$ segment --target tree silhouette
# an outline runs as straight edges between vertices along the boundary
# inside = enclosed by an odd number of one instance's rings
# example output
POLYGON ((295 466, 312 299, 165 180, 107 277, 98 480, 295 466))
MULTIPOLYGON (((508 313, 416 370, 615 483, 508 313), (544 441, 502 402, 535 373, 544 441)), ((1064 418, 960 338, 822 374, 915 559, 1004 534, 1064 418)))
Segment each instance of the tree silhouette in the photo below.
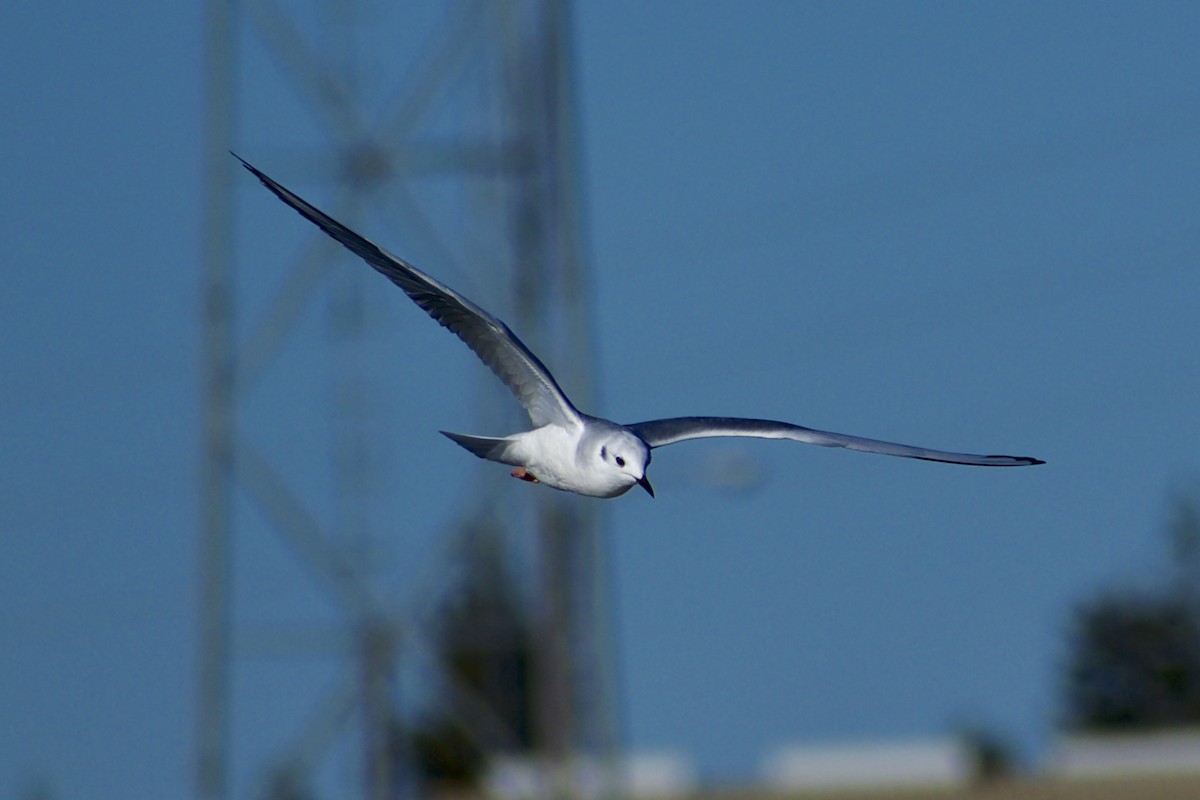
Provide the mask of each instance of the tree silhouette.
POLYGON ((1089 730, 1158 727, 1200 722, 1200 632, 1194 607, 1174 597, 1151 597, 1129 594, 1106 596, 1084 606, 1077 614, 1075 646, 1068 677, 1068 714, 1071 727, 1089 730))
POLYGON ((1197 582, 1200 578, 1200 517, 1193 503, 1179 499, 1169 531, 1172 562, 1171 578, 1156 590, 1109 591, 1081 605, 1076 611, 1066 681, 1066 723, 1075 730, 1105 731, 1152 728, 1200 723, 1200 606, 1197 582))
POLYGON ((507 735, 504 743, 482 741, 482 731, 468 729, 444 704, 434 705, 407 735, 407 745, 418 774, 426 785, 468 788, 476 785, 486 765, 486 756, 504 746, 509 750, 528 751, 533 747, 532 639, 526 611, 508 568, 500 533, 485 526, 470 532, 470 545, 465 555, 461 582, 440 609, 435 645, 448 677, 487 706, 490 716, 502 724, 507 735))

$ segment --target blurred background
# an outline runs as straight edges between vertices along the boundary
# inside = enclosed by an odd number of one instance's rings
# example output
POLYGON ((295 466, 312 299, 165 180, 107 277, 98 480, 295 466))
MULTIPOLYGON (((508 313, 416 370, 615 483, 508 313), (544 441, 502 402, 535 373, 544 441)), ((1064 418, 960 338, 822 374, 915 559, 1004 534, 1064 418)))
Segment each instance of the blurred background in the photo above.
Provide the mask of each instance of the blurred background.
POLYGON ((1200 7, 1187 3, 385 3, 380 0, 161 4, 126 13, 54 0, 0 6, 2 284, 0 312, 0 793, 17 798, 563 796, 977 785, 982 780, 1197 771, 1200 754, 1200 469, 1200 290, 1200 7), (952 450, 1040 456, 1037 469, 981 470, 753 440, 692 442, 657 451, 649 473, 657 492, 598 502, 516 482, 438 435, 439 430, 498 435, 525 427, 519 407, 470 353, 377 274, 330 243, 237 166, 229 150, 509 321, 583 410, 626 422, 691 414, 743 415, 952 450))

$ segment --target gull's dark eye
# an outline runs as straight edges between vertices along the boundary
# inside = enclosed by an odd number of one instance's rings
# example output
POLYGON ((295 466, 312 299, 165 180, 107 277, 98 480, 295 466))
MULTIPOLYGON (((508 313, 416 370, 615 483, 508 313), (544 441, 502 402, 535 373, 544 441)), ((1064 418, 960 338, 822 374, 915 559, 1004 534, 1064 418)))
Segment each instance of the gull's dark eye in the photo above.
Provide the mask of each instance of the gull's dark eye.
POLYGON ((606 447, 602 446, 600 453, 600 457, 605 460, 607 459, 607 454, 606 447))
POLYGON ((615 459, 616 464, 620 467, 625 467, 625 462, 624 458, 620 456, 616 456, 615 459))

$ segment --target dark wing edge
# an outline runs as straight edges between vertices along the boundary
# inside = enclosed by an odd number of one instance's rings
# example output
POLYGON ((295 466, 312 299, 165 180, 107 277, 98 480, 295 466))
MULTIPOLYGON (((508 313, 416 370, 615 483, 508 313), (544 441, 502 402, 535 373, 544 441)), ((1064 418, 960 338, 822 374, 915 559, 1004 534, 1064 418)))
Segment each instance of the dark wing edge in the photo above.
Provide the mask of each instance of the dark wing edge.
POLYGON ((546 367, 503 322, 458 293, 355 232, 310 204, 278 183, 236 154, 230 153, 267 188, 281 200, 401 288, 413 301, 436 321, 463 341, 506 386, 525 407, 536 427, 552 422, 569 423, 578 422, 579 414, 546 367), (554 402, 548 406, 538 400, 552 397, 554 402))
POLYGON ((691 439, 718 437, 746 437, 789 440, 828 447, 841 447, 857 451, 972 466, 1004 467, 1037 465, 1046 463, 1039 459, 1021 456, 964 454, 918 447, 823 431, 778 421, 715 417, 685 417, 635 423, 626 427, 653 448, 691 439))

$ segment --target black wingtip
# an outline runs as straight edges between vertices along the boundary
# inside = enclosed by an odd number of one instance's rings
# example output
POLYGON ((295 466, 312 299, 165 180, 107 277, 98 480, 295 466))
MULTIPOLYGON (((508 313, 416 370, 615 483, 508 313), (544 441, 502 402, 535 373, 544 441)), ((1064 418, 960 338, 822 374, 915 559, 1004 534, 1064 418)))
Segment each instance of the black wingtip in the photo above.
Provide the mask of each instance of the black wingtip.
POLYGON ((1018 463, 1002 464, 998 466, 1033 466, 1045 464, 1046 462, 1037 458, 1001 455, 992 455, 987 458, 1004 459, 1010 460, 1018 463))
POLYGON ((229 153, 240 162, 242 166, 254 175, 261 181, 269 186, 269 182, 266 176, 255 167, 233 151, 230 149, 229 153))
POLYGON ((329 218, 251 164, 231 150, 230 154, 235 158, 270 191, 304 217, 321 228, 329 235, 350 249, 355 250, 329 228, 330 224, 340 226, 336 221, 329 218))

